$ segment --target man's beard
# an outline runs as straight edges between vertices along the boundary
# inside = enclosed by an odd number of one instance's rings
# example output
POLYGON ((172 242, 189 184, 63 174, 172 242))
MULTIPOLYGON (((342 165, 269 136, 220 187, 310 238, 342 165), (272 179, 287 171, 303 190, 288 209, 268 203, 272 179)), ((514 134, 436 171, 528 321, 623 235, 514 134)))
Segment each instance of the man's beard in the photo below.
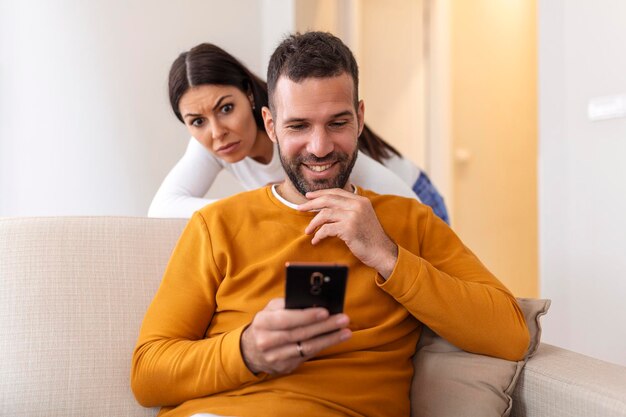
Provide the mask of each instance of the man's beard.
POLYGON ((278 150, 281 163, 288 177, 298 191, 304 196, 308 192, 333 188, 344 188, 348 181, 358 155, 358 147, 356 147, 352 155, 348 155, 347 153, 334 151, 327 155, 321 158, 311 154, 299 155, 292 159, 285 158, 281 152, 279 144, 278 150), (309 182, 302 173, 302 165, 311 163, 320 164, 331 163, 339 165, 339 174, 333 178, 323 179, 315 179, 309 182))

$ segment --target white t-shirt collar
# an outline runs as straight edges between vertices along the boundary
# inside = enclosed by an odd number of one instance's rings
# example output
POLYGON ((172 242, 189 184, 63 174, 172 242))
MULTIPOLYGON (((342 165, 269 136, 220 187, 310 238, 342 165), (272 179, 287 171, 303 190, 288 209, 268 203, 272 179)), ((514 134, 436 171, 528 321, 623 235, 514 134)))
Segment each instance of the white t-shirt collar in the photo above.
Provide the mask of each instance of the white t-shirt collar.
MULTIPOLYGON (((282 203, 287 206, 293 209, 297 209, 299 204, 295 204, 283 198, 277 191, 277 186, 280 184, 273 184, 271 188, 272 190, 273 195, 282 203)), ((354 194, 357 194, 357 188, 352 184, 351 184, 353 191, 354 194)))

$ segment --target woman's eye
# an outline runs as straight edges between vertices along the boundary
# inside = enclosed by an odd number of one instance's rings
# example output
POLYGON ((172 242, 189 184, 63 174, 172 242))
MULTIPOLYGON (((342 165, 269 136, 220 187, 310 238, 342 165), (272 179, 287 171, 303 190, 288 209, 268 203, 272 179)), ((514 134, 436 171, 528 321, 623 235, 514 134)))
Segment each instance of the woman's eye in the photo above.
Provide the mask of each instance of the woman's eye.
POLYGON ((199 127, 204 123, 204 119, 202 118, 196 118, 191 121, 191 125, 195 127, 199 127))
POLYGON ((233 110, 234 106, 231 104, 226 104, 220 108, 222 114, 223 113, 229 113, 233 110))

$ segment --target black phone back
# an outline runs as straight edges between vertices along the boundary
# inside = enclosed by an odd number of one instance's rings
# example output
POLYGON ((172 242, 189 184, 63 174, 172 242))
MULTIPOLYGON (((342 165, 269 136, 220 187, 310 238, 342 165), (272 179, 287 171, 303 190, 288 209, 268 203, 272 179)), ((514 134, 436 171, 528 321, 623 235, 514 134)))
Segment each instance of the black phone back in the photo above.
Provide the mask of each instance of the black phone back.
POLYGON ((312 264, 288 263, 286 267, 286 291, 285 298, 286 308, 293 309, 300 309, 314 307, 325 307, 331 314, 335 314, 343 312, 344 300, 348 269, 346 265, 328 264, 312 264))

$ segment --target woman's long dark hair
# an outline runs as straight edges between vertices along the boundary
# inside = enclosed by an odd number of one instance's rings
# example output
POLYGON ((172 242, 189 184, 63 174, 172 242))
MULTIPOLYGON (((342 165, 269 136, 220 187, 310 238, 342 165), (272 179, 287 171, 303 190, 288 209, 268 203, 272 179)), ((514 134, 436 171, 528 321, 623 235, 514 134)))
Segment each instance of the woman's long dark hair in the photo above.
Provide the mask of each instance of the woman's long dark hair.
MULTIPOLYGON (((183 52, 172 64, 169 75, 169 98, 172 109, 178 119, 184 123, 179 107, 180 100, 189 88, 206 84, 213 84, 234 86, 247 95, 252 94, 254 102, 253 115, 258 128, 265 129, 261 111, 263 106, 268 106, 267 84, 261 79, 250 71, 237 59, 214 44, 203 43, 196 46, 187 52, 183 52)), ((394 155, 402 156, 397 150, 373 132, 366 124, 358 140, 359 150, 381 163, 394 155)))
POLYGON ((402 156, 399 151, 376 134, 365 124, 363 130, 359 137, 358 144, 360 150, 375 160, 384 164, 384 160, 388 159, 394 155, 401 157, 402 156))
POLYGON ((172 64, 169 75, 169 98, 172 109, 179 120, 184 122, 179 109, 179 104, 183 95, 192 87, 208 84, 227 85, 236 87, 246 95, 252 94, 254 102, 253 112, 255 121, 259 128, 264 129, 264 125, 261 108, 268 105, 267 86, 265 82, 255 75, 233 56, 217 46, 209 43, 203 43, 186 52, 181 53, 177 59, 172 64))

